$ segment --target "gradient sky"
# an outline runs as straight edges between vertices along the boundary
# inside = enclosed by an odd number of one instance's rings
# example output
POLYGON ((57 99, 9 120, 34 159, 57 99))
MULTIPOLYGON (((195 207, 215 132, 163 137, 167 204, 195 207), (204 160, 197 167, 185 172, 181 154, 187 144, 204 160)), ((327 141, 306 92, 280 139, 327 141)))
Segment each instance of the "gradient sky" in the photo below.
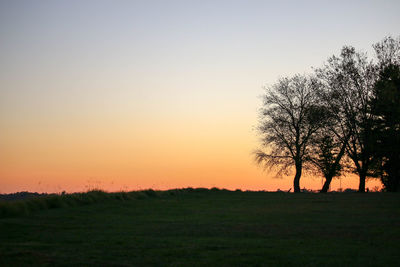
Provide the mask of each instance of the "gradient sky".
MULTIPOLYGON (((28 1, 0 0, 0 193, 28 190, 41 192, 80 191, 96 187, 112 191, 150 188, 161 189, 181 187, 220 187, 232 189, 269 190, 292 188, 292 177, 274 178, 255 165, 251 153, 257 146, 257 137, 253 127, 257 125, 257 110, 261 104, 262 86, 273 83, 281 76, 310 72, 312 66, 316 67, 347 43, 370 53, 372 44, 387 35, 400 35, 400 1, 148 1, 28 1)), ((302 176, 301 187, 316 189, 321 187, 321 178, 302 176)), ((341 178, 342 187, 357 187, 357 178, 341 178)), ((333 182, 333 188, 339 187, 339 179, 333 182)), ((367 186, 372 187, 380 183, 369 182, 367 186)))

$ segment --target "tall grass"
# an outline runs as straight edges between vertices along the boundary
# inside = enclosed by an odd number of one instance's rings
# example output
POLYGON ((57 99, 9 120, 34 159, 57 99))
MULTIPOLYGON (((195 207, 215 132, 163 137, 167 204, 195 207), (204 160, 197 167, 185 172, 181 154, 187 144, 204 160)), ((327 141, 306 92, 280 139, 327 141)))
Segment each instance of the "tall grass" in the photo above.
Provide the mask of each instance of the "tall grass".
POLYGON ((210 191, 208 189, 200 188, 197 189, 189 188, 184 189, 175 189, 164 191, 156 191, 151 189, 139 191, 123 192, 125 191, 109 193, 99 190, 92 190, 84 193, 60 194, 53 194, 20 200, 0 201, 0 218, 20 216, 25 216, 37 211, 42 210, 58 208, 79 206, 102 202, 108 200, 122 201, 161 197, 165 197, 194 192, 210 191))
POLYGON ((99 190, 94 190, 84 193, 60 194, 53 194, 21 200, 9 201, 0 201, 0 218, 8 217, 29 215, 33 212, 40 210, 86 205, 101 202, 108 200, 116 200, 121 201, 137 199, 142 199, 148 197, 156 197, 158 193, 152 190, 141 191, 123 192, 109 193, 99 190))

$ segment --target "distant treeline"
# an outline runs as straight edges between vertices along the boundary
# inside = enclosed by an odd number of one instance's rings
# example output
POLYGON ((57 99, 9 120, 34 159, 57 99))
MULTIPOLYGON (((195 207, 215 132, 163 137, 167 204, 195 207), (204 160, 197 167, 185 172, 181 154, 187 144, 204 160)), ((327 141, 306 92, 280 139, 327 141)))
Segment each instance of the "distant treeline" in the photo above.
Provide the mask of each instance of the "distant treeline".
POLYGON ((262 107, 260 111, 258 131, 261 137, 261 148, 255 152, 256 162, 267 168, 277 168, 278 174, 288 174, 294 169, 294 192, 300 192, 300 179, 304 170, 323 176, 326 180, 320 192, 327 192, 333 178, 349 172, 356 173, 359 177, 359 192, 365 192, 365 182, 368 177, 380 179, 386 191, 400 191, 400 171, 400 38, 387 37, 373 45, 375 54, 372 58, 350 46, 344 46, 339 54, 331 57, 310 75, 298 75, 280 78, 275 84, 266 87, 262 107))
POLYGON ((22 191, 24 192, 19 192, 7 194, 0 194, 0 200, 12 201, 13 200, 21 200, 26 199, 39 197, 49 195, 46 193, 42 193, 32 192, 22 191))

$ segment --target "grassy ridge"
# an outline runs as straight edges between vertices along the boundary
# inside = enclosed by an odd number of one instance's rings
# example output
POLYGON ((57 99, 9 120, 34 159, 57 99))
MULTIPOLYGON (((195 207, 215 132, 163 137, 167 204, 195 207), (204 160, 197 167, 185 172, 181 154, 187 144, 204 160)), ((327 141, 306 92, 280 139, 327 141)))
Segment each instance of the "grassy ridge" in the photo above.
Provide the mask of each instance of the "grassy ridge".
MULTIPOLYGON (((199 189, 187 188, 185 189, 175 189, 164 191, 156 191, 151 189, 139 191, 109 193, 99 190, 93 190, 83 193, 61 194, 52 194, 25 199, 12 201, 0 201, 0 218, 28 215, 35 211, 58 208, 79 206, 103 202, 109 200, 117 200, 122 201, 140 199, 151 197, 164 197, 191 192, 197 192, 206 191, 209 189, 197 188, 199 189)), ((219 191, 219 189, 210 189, 214 191, 219 191)))
POLYGON ((55 208, 79 206, 96 203, 111 199, 120 200, 126 200, 139 198, 147 196, 145 192, 134 192, 106 193, 102 191, 95 190, 84 193, 62 194, 63 195, 53 194, 27 199, 12 201, 4 201, 0 202, 0 218, 18 216, 28 215, 36 211, 55 208))
MULTIPOLYGON (((239 192, 211 190, 174 190, 161 192, 148 191, 140 197, 130 192, 131 198, 122 201, 109 195, 98 198, 102 200, 89 205, 80 205, 54 209, 45 209, 20 217, 11 217, 0 219, 0 266, 25 266, 36 265, 47 266, 202 266, 206 265, 217 266, 264 266, 268 265, 289 266, 397 266, 400 259, 400 194, 380 193, 356 194, 298 194, 255 192, 239 192)), ((103 192, 89 192, 88 194, 106 194, 103 192)))

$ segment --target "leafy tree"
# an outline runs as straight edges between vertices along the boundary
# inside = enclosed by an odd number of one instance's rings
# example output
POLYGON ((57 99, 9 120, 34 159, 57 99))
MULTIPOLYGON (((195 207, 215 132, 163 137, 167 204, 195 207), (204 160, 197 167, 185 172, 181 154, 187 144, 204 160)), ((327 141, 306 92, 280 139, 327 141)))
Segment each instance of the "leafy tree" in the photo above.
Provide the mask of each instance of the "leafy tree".
POLYGON ((341 98, 337 91, 327 84, 322 80, 320 80, 320 85, 318 89, 318 105, 320 105, 324 113, 324 117, 323 126, 315 134, 311 143, 312 152, 310 155, 310 160, 316 168, 319 173, 326 179, 320 192, 325 193, 329 190, 330 185, 333 178, 341 175, 344 170, 342 162, 351 133, 351 131, 344 122, 346 117, 343 107, 341 98))
POLYGON ((399 191, 400 175, 400 99, 399 79, 400 57, 400 38, 385 37, 381 42, 374 44, 376 61, 369 60, 366 54, 357 51, 351 46, 342 47, 340 55, 330 57, 323 67, 316 70, 316 76, 312 78, 298 75, 291 78, 280 79, 276 84, 267 88, 261 114, 259 131, 262 137, 262 145, 263 149, 256 151, 257 162, 267 167, 279 166, 279 173, 295 169, 294 185, 295 193, 300 191, 299 183, 303 168, 315 168, 326 178, 321 192, 327 192, 332 179, 348 169, 343 166, 343 160, 353 162, 351 170, 359 175, 359 192, 365 192, 366 177, 380 177, 387 191, 399 191))
POLYGON ((321 173, 325 179, 322 189, 319 191, 322 193, 326 193, 329 189, 331 182, 333 178, 342 175, 343 167, 341 163, 343 157, 345 153, 346 143, 343 142, 328 129, 325 128, 313 138, 313 141, 311 146, 313 151, 311 154, 310 160, 317 169, 319 173, 321 173))
POLYGON ((374 44, 373 46, 377 60, 378 69, 382 72, 385 68, 391 65, 395 65, 400 66, 400 36, 396 38, 396 39, 390 36, 388 36, 383 39, 383 40, 379 42, 374 44))
MULTIPOLYGON (((359 176, 359 192, 365 192, 365 182, 370 170, 372 158, 372 152, 370 142, 372 118, 368 108, 376 78, 376 68, 367 58, 366 54, 358 52, 352 47, 343 47, 340 56, 332 56, 322 68, 317 69, 317 76, 324 85, 327 92, 324 98, 328 97, 327 101, 331 103, 328 106, 336 120, 336 127, 331 129, 338 129, 335 135, 342 143, 345 147, 346 153, 354 164, 354 170, 359 176)), ((334 175, 336 166, 330 172, 334 175)), ((338 156, 342 153, 337 153, 338 156)))
POLYGON ((322 125, 323 117, 319 106, 315 104, 317 100, 317 88, 319 85, 314 78, 299 75, 293 77, 280 79, 276 84, 265 88, 265 92, 263 104, 261 111, 260 122, 258 130, 261 136, 262 145, 262 149, 255 151, 256 161, 260 164, 270 168, 278 167, 278 174, 283 173, 288 174, 289 171, 295 169, 295 174, 293 182, 294 188, 294 192, 300 192, 300 180, 304 166, 307 169, 309 154, 310 152, 309 147, 312 137, 322 125))
POLYGON ((379 175, 386 190, 394 192, 400 190, 400 103, 400 65, 389 64, 384 67, 380 73, 379 79, 376 84, 374 89, 374 97, 371 102, 371 109, 374 116, 373 134, 371 142, 374 147, 375 165, 375 173, 379 175))

